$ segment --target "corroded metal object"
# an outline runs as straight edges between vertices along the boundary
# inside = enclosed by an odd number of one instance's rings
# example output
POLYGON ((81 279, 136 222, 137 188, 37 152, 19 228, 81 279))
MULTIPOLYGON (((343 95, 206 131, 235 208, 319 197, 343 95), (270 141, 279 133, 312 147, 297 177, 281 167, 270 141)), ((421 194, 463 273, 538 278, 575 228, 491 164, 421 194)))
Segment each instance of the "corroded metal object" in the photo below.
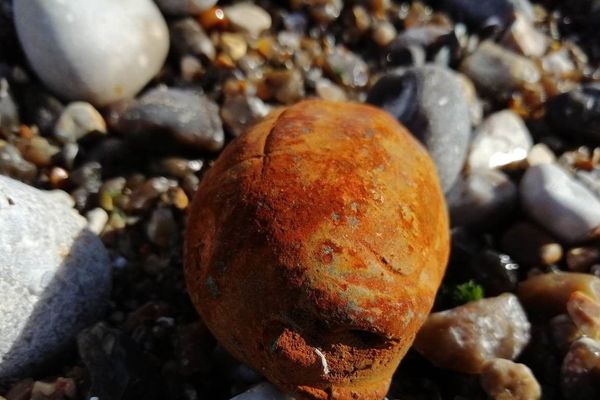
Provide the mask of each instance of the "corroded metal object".
POLYGON ((186 277, 190 296, 211 331, 234 356, 255 368, 280 388, 307 399, 382 399, 387 392, 393 372, 411 344, 418 329, 428 315, 446 266, 448 251, 448 221, 444 200, 432 161, 415 139, 388 114, 372 106, 309 100, 274 113, 231 143, 204 177, 190 211, 186 240, 186 277))

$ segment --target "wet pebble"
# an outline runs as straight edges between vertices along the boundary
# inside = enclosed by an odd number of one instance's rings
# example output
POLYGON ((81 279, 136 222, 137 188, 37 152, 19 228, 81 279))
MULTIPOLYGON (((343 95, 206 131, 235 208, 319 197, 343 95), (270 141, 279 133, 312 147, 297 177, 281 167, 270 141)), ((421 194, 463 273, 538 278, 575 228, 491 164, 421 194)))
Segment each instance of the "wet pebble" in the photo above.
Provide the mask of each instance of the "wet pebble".
POLYGON ((175 139, 183 144, 201 150, 216 151, 222 148, 224 141, 224 134, 219 113, 219 106, 200 92, 190 89, 159 87, 147 92, 125 110, 118 120, 117 129, 126 134, 139 135, 153 131, 170 133, 175 139))
POLYGON ((548 266, 557 263, 562 259, 563 251, 562 246, 551 236, 543 230, 528 222, 517 222, 506 231, 502 237, 501 242, 501 248, 521 265, 529 267, 544 265, 548 266))
POLYGON ((593 236, 594 232, 600 225, 600 200, 582 184, 574 179, 570 174, 560 167, 554 164, 544 164, 531 167, 527 170, 521 182, 520 187, 521 202, 526 213, 533 219, 557 237, 566 242, 571 243, 585 240, 593 236))
POLYGON ((9 176, 22 181, 31 181, 35 176, 37 172, 37 169, 35 165, 24 159, 19 151, 16 147, 9 143, 0 139, 0 174, 9 176))
POLYGON ((509 294, 503 294, 497 297, 484 299, 473 302, 445 311, 434 313, 430 315, 418 334, 414 344, 415 348, 435 365, 441 368, 470 373, 476 373, 481 372, 487 362, 496 358, 514 359, 518 356, 530 339, 530 324, 525 313, 516 296, 509 294))
POLYGON ((287 395, 279 391, 276 387, 269 383, 265 382, 257 385, 247 390, 247 391, 232 398, 229 400, 293 400, 293 397, 291 395, 287 395))
POLYGON ((561 374, 561 387, 565 398, 576 400, 595 400, 600 398, 600 366, 600 342, 589 338, 581 338, 572 344, 569 351, 565 357, 562 365, 561 374))
POLYGON ((244 32, 251 34, 249 35, 257 36, 264 31, 270 29, 272 22, 270 14, 259 6, 250 2, 241 2, 225 8, 224 12, 234 29, 244 32))
POLYGON ((367 84, 369 75, 368 67, 361 57, 342 46, 337 46, 326 56, 325 63, 325 68, 332 79, 345 86, 352 88, 358 88, 363 87, 367 84))
POLYGON ((226 96, 225 100, 220 112, 224 125, 233 136, 239 136, 252 125, 270 112, 271 107, 264 103, 260 98, 250 95, 236 94, 226 96))
POLYGON ((477 228, 487 228, 499 222, 511 214, 517 204, 518 196, 518 189, 505 174, 499 171, 491 170, 474 170, 465 177, 460 177, 446 196, 451 218, 452 226, 464 225, 477 228))
POLYGON ((219 0, 155 0, 161 10, 166 14, 176 16, 193 15, 198 14, 210 8, 216 4, 219 0))
POLYGON ((55 137, 64 143, 76 142, 88 134, 93 132, 104 133, 108 132, 103 116, 90 104, 85 102, 72 102, 64 109, 55 126, 54 131, 55 137))
POLYGON ((532 138, 522 118, 510 110, 504 110, 495 113, 487 117, 477 129, 475 132, 467 160, 468 167, 474 170, 490 168, 503 168, 511 166, 524 161, 527 157, 529 151, 533 144, 532 138))
POLYGON ((491 41, 487 40, 480 44, 476 51, 465 58, 460 67, 461 71, 471 79, 480 90, 491 95, 498 97, 505 97, 512 91, 520 89, 529 84, 535 84, 540 80, 541 76, 540 72, 533 61, 508 50, 498 45, 491 41))
POLYGON ((216 55, 215 46, 199 23, 194 18, 187 18, 177 21, 170 26, 171 41, 174 49, 180 56, 191 55, 198 56, 202 56, 209 60, 213 60, 216 55))
POLYGON ((481 384, 491 400, 538 400, 541 396, 541 387, 532 372, 526 365, 503 359, 496 359, 487 363, 484 367, 480 378, 481 384))
POLYGON ((107 252, 97 236, 86 229, 86 221, 59 197, 41 191, 9 178, 0 176, 0 286, 0 313, 3 317, 0 321, 0 381, 24 374, 31 374, 33 369, 65 349, 76 333, 92 322, 101 317, 107 305, 111 282, 111 271, 107 252))
POLYGON ((381 107, 399 120, 424 144, 436 164, 444 191, 449 190, 457 179, 464 162, 471 131, 469 109, 462 85, 455 73, 448 69, 436 66, 408 68, 402 75, 387 75, 380 79, 369 91, 367 102, 381 107))
POLYGON ((551 125, 555 127, 567 137, 575 136, 596 141, 600 141, 600 84, 594 83, 583 85, 580 87, 550 99, 547 104, 547 118, 551 125))
POLYGON ((84 100, 96 105, 104 105, 123 98, 132 97, 160 70, 166 57, 169 45, 167 26, 155 3, 150 0, 119 1, 89 0, 85 2, 52 0, 15 1, 14 8, 15 22, 20 42, 32 67, 45 85, 58 95, 69 100, 84 100), (47 44, 40 47, 39 43, 47 44))

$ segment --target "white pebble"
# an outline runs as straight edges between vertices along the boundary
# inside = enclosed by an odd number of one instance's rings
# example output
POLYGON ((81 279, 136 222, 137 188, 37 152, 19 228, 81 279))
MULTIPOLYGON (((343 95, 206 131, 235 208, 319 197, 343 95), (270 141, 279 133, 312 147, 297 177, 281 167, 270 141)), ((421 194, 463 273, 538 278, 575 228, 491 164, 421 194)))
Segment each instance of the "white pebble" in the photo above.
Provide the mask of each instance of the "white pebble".
POLYGON ((258 36, 262 32, 269 29, 272 23, 271 17, 269 13, 260 7, 249 2, 244 2, 242 3, 238 3, 224 9, 225 14, 235 29, 246 32, 254 36, 258 36))

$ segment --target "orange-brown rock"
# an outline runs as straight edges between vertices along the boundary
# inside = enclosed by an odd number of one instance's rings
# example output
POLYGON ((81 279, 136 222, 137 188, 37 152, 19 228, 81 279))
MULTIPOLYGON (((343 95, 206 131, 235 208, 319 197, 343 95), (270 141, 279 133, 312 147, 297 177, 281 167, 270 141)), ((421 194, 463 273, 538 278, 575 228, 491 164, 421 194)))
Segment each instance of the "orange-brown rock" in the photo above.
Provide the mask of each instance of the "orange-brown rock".
POLYGON ((408 132, 386 113, 371 106, 310 100, 276 112, 229 144, 203 179, 191 207, 186 235, 186 278, 191 298, 210 330, 235 357, 252 366, 283 390, 307 399, 346 399, 381 400, 386 394, 393 373, 428 314, 446 266, 449 239, 447 213, 434 166, 426 152, 408 132))

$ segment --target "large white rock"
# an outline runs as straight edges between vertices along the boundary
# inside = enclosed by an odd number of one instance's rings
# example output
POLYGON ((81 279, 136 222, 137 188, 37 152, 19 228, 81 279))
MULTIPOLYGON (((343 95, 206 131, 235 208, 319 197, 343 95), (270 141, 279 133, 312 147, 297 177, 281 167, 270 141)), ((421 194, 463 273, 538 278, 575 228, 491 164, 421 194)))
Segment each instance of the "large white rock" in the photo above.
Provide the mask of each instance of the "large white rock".
POLYGON ((0 382, 28 373, 65 348, 79 331, 103 315, 109 297, 111 278, 109 258, 105 248, 97 236, 86 229, 86 220, 68 205, 62 197, 50 192, 44 192, 7 177, 0 175, 0 382))
POLYGON ((44 83, 58 95, 68 100, 84 100, 100 106, 125 98, 132 97, 159 71, 167 55, 169 44, 168 27, 153 0, 14 0, 14 18, 20 42, 32 67, 44 83))
POLYGON ((528 215, 557 237, 568 243, 578 242, 589 238, 600 226, 600 199, 563 169, 555 164, 540 164, 528 168, 520 184, 521 201, 524 209, 528 215))

